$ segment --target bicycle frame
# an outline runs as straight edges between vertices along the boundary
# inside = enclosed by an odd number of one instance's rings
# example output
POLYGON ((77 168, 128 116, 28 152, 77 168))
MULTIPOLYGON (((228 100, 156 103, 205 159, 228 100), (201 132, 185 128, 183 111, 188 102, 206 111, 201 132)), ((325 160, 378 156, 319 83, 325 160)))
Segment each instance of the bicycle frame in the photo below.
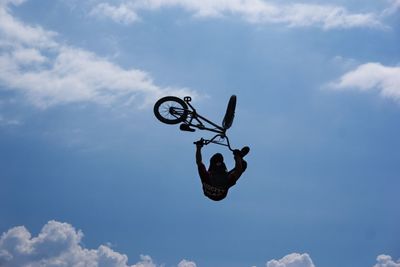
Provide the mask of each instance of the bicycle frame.
MULTIPOLYGON (((204 139, 204 144, 206 145, 212 143, 228 147, 232 152, 233 150, 230 145, 229 139, 226 134, 226 129, 201 115, 197 113, 196 109, 190 104, 191 100, 191 97, 184 97, 184 101, 190 109, 186 110, 188 111, 187 117, 183 123, 187 124, 189 127, 193 127, 202 130, 210 131, 216 133, 216 135, 210 139, 204 139), (208 128, 205 124, 209 124, 208 128)), ((173 111, 170 112, 173 113, 173 111)))

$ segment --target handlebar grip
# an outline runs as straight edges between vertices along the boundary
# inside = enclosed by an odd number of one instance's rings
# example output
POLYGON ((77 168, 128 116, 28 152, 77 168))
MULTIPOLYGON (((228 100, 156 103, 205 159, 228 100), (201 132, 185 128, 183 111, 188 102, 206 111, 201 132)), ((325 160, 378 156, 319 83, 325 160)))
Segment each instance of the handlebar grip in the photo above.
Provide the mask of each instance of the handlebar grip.
POLYGON ((202 137, 200 140, 193 142, 193 144, 197 145, 199 142, 203 145, 205 145, 205 141, 202 137))

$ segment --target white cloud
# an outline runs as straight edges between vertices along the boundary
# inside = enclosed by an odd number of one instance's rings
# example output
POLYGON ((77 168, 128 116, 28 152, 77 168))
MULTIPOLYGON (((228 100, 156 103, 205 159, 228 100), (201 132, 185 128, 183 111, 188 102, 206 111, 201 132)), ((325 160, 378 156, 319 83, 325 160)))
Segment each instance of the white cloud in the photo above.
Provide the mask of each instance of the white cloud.
POLYGON ((295 253, 294 253, 287 255, 279 260, 274 260, 276 259, 267 262, 266 266, 269 267, 315 267, 310 257, 307 253, 301 254, 295 253))
POLYGON ((371 90, 374 89, 379 91, 381 96, 391 98, 396 100, 400 100, 400 66, 389 67, 391 66, 385 66, 379 63, 367 63, 359 66, 355 69, 346 73, 336 81, 329 84, 329 88, 336 89, 357 89, 363 91, 371 90))
POLYGON ((178 267, 195 267, 197 266, 195 262, 189 261, 188 261, 184 259, 184 260, 181 261, 178 265, 178 267))
POLYGON ((147 255, 140 255, 140 257, 141 261, 133 265, 132 267, 157 267, 157 266, 153 261, 151 257, 147 255))
POLYGON ((393 261, 391 256, 385 255, 381 254, 383 255, 379 255, 376 260, 377 260, 377 264, 374 265, 374 267, 400 267, 400 260, 399 260, 396 262, 393 261))
POLYGON ((155 84, 148 72, 136 69, 125 69, 106 59, 98 56, 91 52, 61 43, 56 40, 56 33, 44 29, 39 26, 32 27, 20 21, 12 16, 8 7, 12 4, 19 4, 23 1, 4 1, 0 3, 0 83, 6 87, 21 91, 34 105, 44 108, 55 104, 72 103, 86 101, 109 105, 119 100, 125 103, 133 103, 139 106, 144 106, 151 103, 161 95, 173 94, 181 96, 186 95, 197 95, 194 91, 183 88, 161 87, 155 84))
POLYGON ((342 28, 367 27, 384 27, 375 14, 371 13, 351 13, 345 8, 340 6, 309 4, 277 4, 272 2, 259 0, 200 0, 196 1, 176 0, 141 0, 137 1, 126 1, 116 8, 106 3, 100 3, 90 12, 100 15, 111 18, 116 21, 128 22, 131 23, 137 20, 137 12, 141 10, 155 10, 163 8, 170 8, 174 7, 181 8, 192 13, 197 17, 220 17, 232 15, 240 17, 251 23, 282 23, 292 27, 317 26, 325 29, 342 28), (128 21, 124 19, 129 12, 135 18, 128 21))
MULTIPOLYGON (((111 249, 109 246, 102 245, 95 249, 86 249, 80 245, 83 233, 74 229, 70 224, 53 221, 49 221, 42 229, 37 237, 32 237, 30 232, 24 226, 15 227, 2 234, 0 241, 0 266, 5 267, 53 267, 57 266, 72 267, 157 267, 150 256, 144 255, 140 255, 140 261, 133 265, 128 265, 128 257, 111 249)), ((196 267, 196 263, 183 260, 178 265, 178 267, 196 267)))

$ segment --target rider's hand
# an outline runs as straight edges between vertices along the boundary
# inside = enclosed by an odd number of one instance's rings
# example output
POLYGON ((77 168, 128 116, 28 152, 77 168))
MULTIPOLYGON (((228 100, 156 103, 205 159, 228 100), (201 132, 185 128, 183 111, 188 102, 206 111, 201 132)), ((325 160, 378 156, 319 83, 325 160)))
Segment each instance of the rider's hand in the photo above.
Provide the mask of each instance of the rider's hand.
POLYGON ((234 151, 233 149, 233 155, 236 157, 241 157, 241 151, 239 149, 235 149, 234 151))
POLYGON ((202 148, 204 145, 204 140, 202 137, 201 139, 195 142, 197 148, 202 148))

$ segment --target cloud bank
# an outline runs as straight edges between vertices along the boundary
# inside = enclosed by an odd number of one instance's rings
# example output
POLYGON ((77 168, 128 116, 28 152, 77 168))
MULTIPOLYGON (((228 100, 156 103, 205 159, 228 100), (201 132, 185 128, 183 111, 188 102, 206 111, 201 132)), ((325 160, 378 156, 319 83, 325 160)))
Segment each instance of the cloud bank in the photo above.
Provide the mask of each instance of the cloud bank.
POLYGON ((392 66, 385 66, 379 63, 367 63, 359 66, 353 70, 348 72, 343 75, 336 81, 329 84, 329 88, 333 89, 342 90, 356 89, 362 91, 375 90, 379 91, 379 94, 384 97, 393 99, 400 102, 400 67, 398 66, 390 67, 392 66))
MULTIPOLYGON (((15 227, 2 234, 0 241, 0 266, 5 267, 54 267, 58 266, 69 267, 157 267, 150 256, 144 255, 140 255, 140 261, 132 265, 128 265, 128 257, 124 254, 119 253, 104 245, 99 246, 97 249, 87 249, 81 246, 80 242, 83 236, 82 232, 73 228, 70 224, 53 221, 49 221, 41 230, 37 237, 32 237, 30 232, 24 226, 15 227)), ((186 260, 182 260, 177 267, 196 267, 196 263, 186 260)))
MULTIPOLYGON (((108 246, 104 245, 100 245, 97 249, 89 249, 82 246, 81 241, 84 235, 82 231, 75 229, 72 225, 52 220, 45 224, 37 236, 34 236, 23 226, 14 227, 3 233, 0 238, 0 266, 5 267, 109 267, 160 267, 165 265, 157 265, 149 255, 140 255, 140 260, 133 265, 129 265, 127 255, 115 251, 108 246)), ((266 267, 316 267, 308 254, 291 253, 278 260, 272 259, 265 264, 266 267)), ((400 267, 400 261, 394 262, 390 256, 382 254, 377 257, 377 263, 372 267, 400 267)), ((195 262, 184 259, 178 263, 177 267, 197 267, 195 262)))
POLYGON ((357 27, 380 28, 384 27, 376 14, 370 13, 352 13, 342 6, 331 5, 305 4, 300 3, 292 4, 280 4, 269 1, 257 0, 196 0, 192 1, 180 0, 140 0, 136 1, 124 1, 119 6, 103 2, 95 6, 90 13, 91 15, 110 18, 114 21, 127 24, 132 23, 137 21, 139 17, 138 12, 143 11, 151 11, 168 8, 180 8, 192 14, 196 17, 213 17, 236 16, 250 23, 259 24, 279 23, 292 27, 300 27, 313 26, 320 27, 326 30, 340 28, 353 28, 357 27))
POLYGON ((107 105, 111 105, 118 101, 139 106, 144 106, 151 103, 161 95, 173 94, 181 96, 190 94, 196 95, 195 91, 184 88, 162 87, 155 84, 149 73, 136 69, 125 69, 112 62, 89 51, 61 43, 57 41, 58 33, 46 30, 39 26, 30 26, 12 16, 9 6, 22 4, 24 0, 1 0, 0 5, 0 84, 7 88, 18 90, 32 103, 36 106, 44 108, 58 104, 82 102, 92 102, 107 105))

